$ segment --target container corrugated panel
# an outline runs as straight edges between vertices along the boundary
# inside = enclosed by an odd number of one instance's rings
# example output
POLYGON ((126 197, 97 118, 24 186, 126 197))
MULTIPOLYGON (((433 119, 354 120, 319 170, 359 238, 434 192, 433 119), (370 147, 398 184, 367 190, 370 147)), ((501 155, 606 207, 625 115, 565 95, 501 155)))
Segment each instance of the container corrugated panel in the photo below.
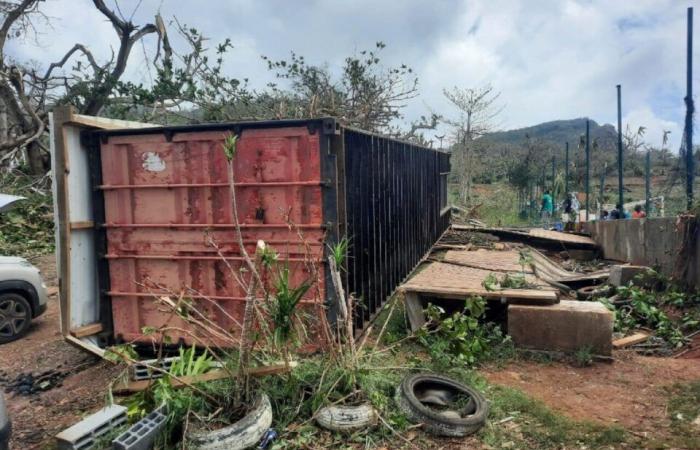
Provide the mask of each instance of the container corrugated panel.
MULTIPOLYGON (((100 146, 102 177, 100 187, 104 197, 104 224, 109 277, 108 295, 111 302, 114 335, 118 341, 149 341, 142 333, 144 327, 188 328, 183 321, 164 312, 156 300, 159 295, 185 296, 197 303, 197 307, 224 329, 238 331, 245 298, 243 286, 234 280, 231 270, 237 272, 243 263, 235 230, 226 160, 222 147, 224 138, 230 131, 187 131, 170 135, 162 133, 109 136, 100 146)), ((254 254, 257 241, 261 239, 284 255, 280 259, 288 261, 294 285, 310 276, 304 261, 307 256, 320 261, 323 251, 323 220, 319 133, 311 134, 307 126, 241 129, 234 164, 237 207, 244 242, 249 254, 254 254), (300 233, 309 246, 300 240, 300 233)), ((306 301, 323 300, 324 277, 320 276, 319 290, 311 291, 306 301)), ((187 333, 168 331, 169 338, 193 342, 187 333)))
POLYGON ((347 235, 351 241, 347 276, 348 290, 361 300, 361 307, 356 310, 356 324, 360 328, 377 313, 387 298, 413 269, 449 225, 450 213, 447 207, 446 177, 449 171, 449 154, 409 143, 346 128, 344 132, 344 159, 347 235))
MULTIPOLYGON (((158 306, 158 296, 181 296, 192 299, 217 325, 238 333, 246 294, 230 274, 243 264, 237 242, 223 142, 230 132, 239 136, 234 168, 239 217, 243 239, 249 253, 253 253, 258 240, 263 240, 289 261, 294 284, 310 277, 309 258, 319 269, 316 288, 309 291, 303 303, 318 316, 320 303, 325 303, 331 323, 335 316, 335 300, 325 261, 331 244, 345 235, 351 240, 345 275, 346 290, 360 299, 356 313, 357 327, 361 330, 449 225, 446 183, 450 155, 442 152, 348 128, 339 128, 333 119, 312 120, 256 122, 88 132, 94 192, 94 217, 98 224, 96 248, 101 300, 100 315, 107 341, 149 342, 153 337, 143 336, 143 327, 186 327, 184 323, 158 306)), ((169 332, 170 338, 193 342, 189 332, 169 332)))

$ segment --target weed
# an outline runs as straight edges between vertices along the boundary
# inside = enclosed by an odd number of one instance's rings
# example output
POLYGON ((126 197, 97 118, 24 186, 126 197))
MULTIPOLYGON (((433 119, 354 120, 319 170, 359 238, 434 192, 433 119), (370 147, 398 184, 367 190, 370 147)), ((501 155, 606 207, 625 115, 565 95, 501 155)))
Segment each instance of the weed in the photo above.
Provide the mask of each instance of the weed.
POLYGON ((575 351, 574 356, 574 361, 576 366, 581 367, 585 367, 590 366, 593 362, 593 355, 591 346, 584 346, 575 351))
POLYGON ((273 296, 270 309, 273 328, 273 340, 275 345, 283 350, 285 361, 287 364, 289 360, 289 346, 292 341, 296 342, 294 334, 294 319, 297 306, 302 298, 312 285, 310 281, 306 280, 296 287, 291 287, 289 279, 289 268, 286 266, 279 270, 278 276, 275 282, 275 292, 273 296))
POLYGON ((505 273, 500 280, 494 273, 490 273, 482 282, 482 286, 488 291, 495 291, 503 289, 528 289, 536 286, 527 281, 524 273, 517 274, 505 273))
POLYGON ((338 243, 330 247, 332 257, 338 270, 343 270, 347 253, 350 243, 349 239, 347 237, 343 237, 338 243))

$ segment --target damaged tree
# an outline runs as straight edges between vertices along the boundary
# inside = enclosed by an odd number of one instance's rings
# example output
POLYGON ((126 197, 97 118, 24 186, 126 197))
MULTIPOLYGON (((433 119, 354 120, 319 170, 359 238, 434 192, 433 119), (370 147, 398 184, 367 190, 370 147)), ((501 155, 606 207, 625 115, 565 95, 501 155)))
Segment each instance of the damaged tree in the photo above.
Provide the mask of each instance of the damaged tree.
POLYGON ((76 43, 57 61, 50 64, 45 72, 27 64, 14 62, 6 56, 5 47, 10 39, 22 37, 35 33, 33 21, 37 19, 49 21, 40 11, 40 0, 24 0, 20 2, 2 2, 0 10, 4 16, 0 32, 0 162, 25 160, 32 174, 44 174, 48 168, 48 151, 42 139, 46 130, 48 121, 48 109, 55 104, 73 104, 80 114, 98 115, 108 103, 126 69, 128 60, 134 45, 146 35, 158 34, 165 47, 167 40, 162 20, 157 15, 154 23, 138 26, 118 15, 105 5, 104 0, 93 0, 94 7, 110 21, 119 39, 119 46, 115 56, 100 65, 86 44, 76 43), (70 60, 77 64, 69 71, 62 70, 70 60))

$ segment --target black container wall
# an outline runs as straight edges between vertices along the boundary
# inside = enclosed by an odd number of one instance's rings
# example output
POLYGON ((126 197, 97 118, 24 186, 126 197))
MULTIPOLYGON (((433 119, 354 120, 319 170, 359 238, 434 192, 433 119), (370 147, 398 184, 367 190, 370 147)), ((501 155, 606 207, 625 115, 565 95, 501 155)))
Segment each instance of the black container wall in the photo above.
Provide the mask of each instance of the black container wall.
POLYGON ((348 291, 362 302, 356 309, 356 326, 361 329, 379 310, 387 298, 412 270, 423 256, 449 226, 450 211, 447 205, 447 175, 450 169, 449 154, 419 146, 351 129, 343 129, 344 159, 346 236, 350 239, 347 273, 348 291))

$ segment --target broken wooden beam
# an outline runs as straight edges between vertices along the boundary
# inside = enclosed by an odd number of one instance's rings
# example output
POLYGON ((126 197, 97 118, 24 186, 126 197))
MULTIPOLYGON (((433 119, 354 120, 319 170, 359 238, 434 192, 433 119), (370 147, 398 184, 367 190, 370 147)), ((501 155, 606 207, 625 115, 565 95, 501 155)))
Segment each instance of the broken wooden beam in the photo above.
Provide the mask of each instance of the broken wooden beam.
POLYGON ((619 349, 631 346, 640 343, 645 342, 649 338, 649 334, 642 332, 638 332, 628 336, 618 339, 617 339, 612 342, 613 348, 619 349))
MULTIPOLYGON (((216 369, 201 375, 177 377, 177 379, 173 377, 170 382, 173 388, 180 388, 199 383, 220 380, 232 376, 232 372, 221 369, 216 369)), ((126 395, 146 390, 158 380, 156 379, 143 380, 120 382, 115 385, 113 389, 113 393, 119 395, 126 395)), ((296 362, 291 362, 288 366, 283 364, 277 365, 265 366, 253 368, 248 371, 249 376, 258 377, 283 373, 287 372, 298 365, 296 362)))

